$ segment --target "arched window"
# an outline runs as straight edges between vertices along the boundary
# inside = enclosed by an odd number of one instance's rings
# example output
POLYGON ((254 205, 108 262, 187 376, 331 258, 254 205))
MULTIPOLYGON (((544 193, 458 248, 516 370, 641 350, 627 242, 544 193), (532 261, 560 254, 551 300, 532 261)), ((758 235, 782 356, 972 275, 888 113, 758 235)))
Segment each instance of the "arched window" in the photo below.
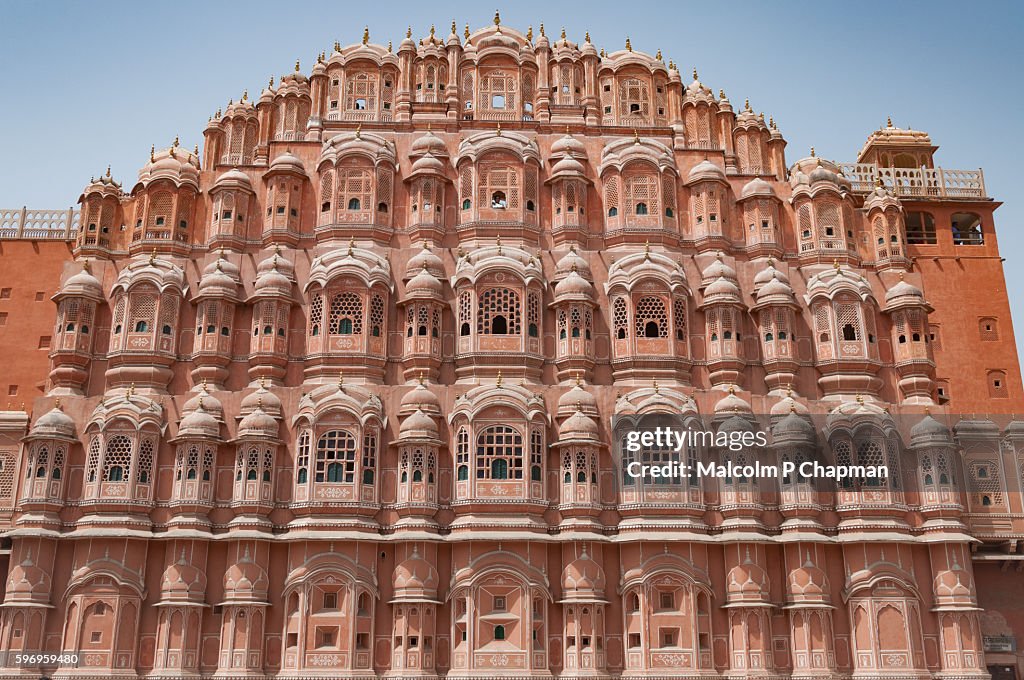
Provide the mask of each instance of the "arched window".
POLYGON ((476 466, 478 479, 523 479, 523 441, 520 432, 510 426, 494 425, 483 430, 477 437, 476 466))
POLYGON ((356 441, 352 434, 344 430, 332 430, 321 435, 317 441, 314 477, 314 482, 347 483, 354 482, 356 447, 356 441))
POLYGON ((506 209, 508 206, 508 202, 507 197, 504 191, 494 191, 491 196, 491 208, 498 209, 506 209))
POLYGON ((112 482, 125 481, 130 479, 130 468, 132 452, 132 440, 126 435, 116 435, 111 437, 107 443, 104 459, 103 476, 103 481, 112 482))
POLYGON ((456 452, 457 478, 461 481, 466 481, 469 477, 469 458, 470 454, 469 437, 467 430, 463 426, 458 433, 456 443, 456 452))
POLYGON ((361 209, 361 203, 359 198, 352 197, 349 201, 347 206, 348 210, 353 211, 357 211, 361 209))
POLYGON ((627 304, 625 298, 621 297, 616 297, 613 303, 613 321, 615 329, 615 335, 616 339, 623 339, 627 338, 628 319, 627 304))
POLYGON ((640 215, 648 215, 648 208, 647 204, 643 202, 638 202, 635 207, 635 214, 640 215))
POLYGON ((856 330, 852 324, 845 324, 843 327, 843 339, 846 341, 857 341, 857 335, 856 330))
POLYGON ((505 627, 502 625, 496 625, 494 629, 494 638, 496 641, 501 640, 505 640, 505 627))

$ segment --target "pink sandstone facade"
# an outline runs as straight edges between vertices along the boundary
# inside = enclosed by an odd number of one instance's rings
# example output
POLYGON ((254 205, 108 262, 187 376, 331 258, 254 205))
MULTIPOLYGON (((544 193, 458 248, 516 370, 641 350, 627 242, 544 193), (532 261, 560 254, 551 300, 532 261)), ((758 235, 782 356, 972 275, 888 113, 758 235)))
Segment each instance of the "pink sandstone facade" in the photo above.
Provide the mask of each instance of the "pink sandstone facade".
POLYGON ((853 164, 809 156, 788 165, 783 135, 763 116, 630 45, 615 53, 500 25, 487 28, 379 46, 368 41, 319 55, 309 75, 296 70, 209 119, 202 149, 154 148, 130 191, 107 174, 91 182, 64 223, 33 228, 4 213, 4 263, 27 282, 0 306, 7 327, 0 340, 22 391, 0 415, 0 543, 6 575, 0 617, 2 677, 299 678, 953 678, 1015 677, 1024 625, 1019 549, 1024 535, 1024 423, 1011 418, 1024 398, 993 223, 981 172, 939 169, 928 135, 889 124, 872 133, 853 164), (886 461, 898 471, 894 482, 817 494, 800 479, 645 483, 627 480, 613 454, 619 418, 659 413, 705 415, 720 427, 763 413, 774 428, 770 458, 799 459, 824 439, 849 462, 886 461), (18 653, 78 654, 78 664, 19 663, 18 653), (53 297, 42 320, 28 314, 31 285, 53 297), (46 268, 33 265, 25 240, 49 249, 46 268), (866 423, 876 423, 865 447, 844 444, 866 423))

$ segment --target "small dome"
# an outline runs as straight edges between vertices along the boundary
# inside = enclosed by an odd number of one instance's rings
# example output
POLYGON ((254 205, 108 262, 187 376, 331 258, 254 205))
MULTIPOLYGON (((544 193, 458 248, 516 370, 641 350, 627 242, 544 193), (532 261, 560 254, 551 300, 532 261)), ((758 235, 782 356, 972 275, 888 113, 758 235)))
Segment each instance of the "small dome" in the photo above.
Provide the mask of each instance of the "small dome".
POLYGON ((592 280, 591 268, 588 262, 572 247, 556 264, 555 278, 567 275, 575 269, 581 276, 588 280, 592 280))
POLYGON ((777 298, 780 300, 791 301, 794 296, 794 290, 785 282, 774 276, 770 281, 759 288, 756 293, 756 297, 759 302, 768 301, 772 298, 777 298))
POLYGON ((278 436, 278 423, 276 419, 264 411, 260 408, 258 408, 242 418, 238 427, 238 436, 262 437, 274 439, 278 436))
POLYGON ((588 553, 584 552, 579 557, 568 564, 563 571, 561 578, 561 585, 567 599, 571 599, 573 594, 599 594, 604 591, 606 584, 606 577, 599 563, 592 559, 588 553))
POLYGON ((40 598, 48 600, 50 592, 50 577, 47 571, 34 564, 30 552, 20 564, 11 567, 7 581, 7 591, 9 599, 18 600, 35 599, 40 598))
POLYGON ((433 438, 438 438, 438 426, 434 419, 418 408, 413 414, 405 418, 401 425, 399 430, 400 438, 426 437, 433 438))
POLYGON ((774 260, 770 258, 768 261, 767 266, 756 274, 753 280, 754 288, 756 289, 774 279, 778 279, 784 283, 789 285, 789 277, 783 272, 776 268, 774 260))
POLYGON ((288 262, 275 254, 260 264, 254 286, 254 290, 258 293, 285 296, 290 296, 292 285, 291 278, 287 275, 284 263, 288 262), (271 262, 270 267, 263 267, 266 262, 271 262))
POLYGON ((446 156, 448 153, 447 148, 443 140, 428 129, 427 132, 416 139, 411 146, 411 155, 430 154, 436 156, 446 156))
POLYGON ((444 174, 445 166, 434 154, 427 153, 414 162, 411 169, 412 174, 433 174, 440 175, 444 174))
POLYGON ((941 445, 952 446, 953 442, 950 430, 943 424, 928 414, 911 428, 910 435, 910 443, 912 447, 922 447, 934 445, 941 445))
POLYGON ((198 393, 186 401, 182 408, 182 413, 197 410, 201 405, 204 410, 221 419, 223 415, 223 407, 220 401, 211 395, 204 383, 198 393))
POLYGON ((438 398, 423 382, 419 382, 415 388, 403 395, 400 404, 400 413, 408 413, 416 410, 420 410, 426 413, 437 415, 441 413, 440 402, 438 398))
POLYGON ((743 186, 740 196, 741 201, 756 197, 769 198, 775 198, 776 194, 771 185, 766 181, 758 177, 752 180, 743 186))
POLYGON ((567 299, 578 299, 593 300, 594 296, 594 288, 592 284, 581 276, 577 271, 571 271, 568 275, 556 284, 554 290, 555 298, 560 300, 567 299))
POLYGON ((572 415, 579 409, 584 413, 593 416, 598 416, 597 400, 593 393, 584 388, 578 380, 577 383, 568 391, 562 394, 558 400, 557 412, 558 416, 572 415))
POLYGON ((187 437, 218 438, 220 433, 220 423, 213 413, 206 410, 201 404, 194 410, 184 415, 179 424, 178 437, 187 437))
POLYGON ((240 189, 249 192, 253 192, 251 181, 247 175, 237 168, 232 168, 217 178, 213 185, 212 190, 227 189, 240 189))
POLYGON ((721 301, 720 298, 732 301, 737 301, 741 299, 741 292, 737 284, 733 281, 725 277, 720 277, 704 289, 704 299, 705 303, 721 301))
POLYGON ((582 157, 586 157, 586 149, 583 143, 567 132, 565 135, 557 140, 552 144, 551 151, 551 155, 564 155, 582 157))
POLYGON ((809 422, 807 416, 801 416, 795 411, 791 411, 777 422, 772 428, 772 434, 775 439, 781 439, 786 437, 804 439, 810 439, 814 438, 815 432, 813 425, 809 422))
POLYGON ((887 305, 899 301, 908 301, 919 300, 923 305, 924 299, 923 292, 919 288, 908 283, 901 278, 893 287, 886 291, 885 298, 887 305))
POLYGON ((87 260, 83 265, 82 270, 67 279, 61 287, 59 292, 63 296, 80 296, 94 298, 103 298, 104 296, 102 285, 98 279, 91 274, 87 260))
POLYGON ((394 571, 392 581, 396 597, 422 596, 433 598, 436 594, 439 583, 439 576, 434 566, 414 552, 412 556, 398 564, 394 571))
POLYGON ((266 573, 262 567, 252 561, 247 548, 241 560, 229 567, 224 576, 224 587, 226 600, 248 600, 263 601, 267 600, 269 583, 266 573))
POLYGON ((30 434, 34 437, 76 438, 75 424, 73 419, 62 411, 58 404, 51 410, 39 418, 32 427, 30 434))
POLYGON ((270 164, 269 169, 271 172, 284 171, 301 175, 305 175, 305 169, 301 160, 290 152, 286 151, 275 158, 270 164))
POLYGON ((409 260, 407 266, 407 276, 416 276, 425 268, 436 277, 444 277, 444 268, 442 259, 432 251, 425 241, 422 249, 411 258, 409 260))
POLYGON ((939 604, 951 604, 955 603, 972 604, 975 600, 973 584, 970 574, 955 562, 953 568, 941 571, 935 576, 933 583, 934 593, 939 604))
POLYGON ((588 416, 583 413, 582 410, 578 410, 559 426, 559 436, 560 440, 569 440, 580 439, 597 441, 599 438, 599 432, 597 424, 588 416))
POLYGON ((809 173, 809 181, 811 185, 821 182, 826 182, 840 185, 840 178, 837 172, 825 166, 819 157, 817 161, 817 166, 809 173))
POLYGON ((199 292, 208 296, 215 296, 234 297, 240 284, 240 270, 237 266, 221 256, 205 268, 199 283, 199 292))
POLYGON ((717 253, 716 257, 701 273, 702 285, 707 285, 717 279, 722 277, 735 281, 737 277, 736 270, 728 264, 724 262, 722 253, 717 253))
POLYGON ((784 416, 794 412, 800 415, 809 415, 809 409, 805 405, 793 398, 791 393, 771 407, 770 412, 771 416, 784 416))
POLYGON ((240 406, 240 412, 244 414, 260 408, 267 413, 279 416, 282 414, 282 403, 279 397, 269 390, 261 383, 258 389, 245 396, 242 400, 240 406))
POLYGON ((714 413, 719 414, 736 413, 751 414, 751 407, 749 403, 737 395, 731 387, 727 395, 714 404, 714 413))
POLYGON ((744 600, 758 600, 767 599, 769 592, 768 578, 764 569, 750 560, 749 556, 743 563, 732 568, 727 574, 727 597, 729 601, 744 600))
POLYGON ((206 583, 206 575, 202 570, 188 563, 182 549, 182 554, 178 561, 170 565, 165 569, 161 581, 161 600, 185 600, 200 601, 205 597, 206 583))
POLYGON ((443 295, 443 283, 436 277, 424 266, 417 275, 410 279, 406 286, 406 295, 409 297, 427 297, 438 298, 443 295))
POLYGON ((790 571, 788 579, 790 593, 794 600, 829 600, 829 585, 827 577, 823 570, 811 562, 809 555, 804 564, 790 571))
POLYGON ((558 160, 553 166, 551 172, 551 176, 566 175, 581 175, 585 173, 585 168, 582 163, 575 158, 570 156, 566 156, 558 160))
POLYGON ((704 160, 691 169, 688 175, 686 184, 690 184, 702 181, 717 181, 726 182, 726 177, 724 170, 720 168, 709 160, 704 160))

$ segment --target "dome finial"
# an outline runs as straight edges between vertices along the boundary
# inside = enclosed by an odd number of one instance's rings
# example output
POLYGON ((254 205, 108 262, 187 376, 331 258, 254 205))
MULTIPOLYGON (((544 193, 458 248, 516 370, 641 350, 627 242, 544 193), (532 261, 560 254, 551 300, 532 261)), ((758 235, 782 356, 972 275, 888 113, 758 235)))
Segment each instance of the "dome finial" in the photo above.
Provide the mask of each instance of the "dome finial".
POLYGON ((469 25, 468 22, 465 26, 464 31, 464 38, 467 42, 469 45, 470 33, 469 25))
POLYGON ((499 33, 501 32, 500 26, 501 22, 500 13, 496 9, 493 22, 496 28, 496 32, 499 33))
POLYGON ((862 395, 861 394, 857 394, 855 399, 858 404, 862 404, 864 403, 864 399, 862 395))
POLYGON ((894 127, 891 119, 891 116, 887 117, 887 126, 888 128, 892 128, 894 127))
POLYGON ((62 410, 61 407, 61 400, 58 396, 55 400, 54 407, 57 410, 62 410))
POLYGON ((728 392, 731 395, 735 395, 736 390, 734 385, 730 385, 728 392))
POLYGON ((698 72, 696 68, 696 67, 694 67, 692 73, 694 81, 699 81, 698 72))
POLYGON ((813 158, 817 157, 816 156, 815 146, 811 146, 810 149, 810 156, 813 158))
POLYGON ((344 380, 344 375, 343 370, 339 370, 338 377, 337 386, 339 390, 343 390, 344 380))
POLYGON ((355 139, 359 140, 360 138, 361 140, 361 122, 357 127, 355 133, 355 139))
POLYGON ((745 98, 744 110, 748 112, 752 110, 750 105, 749 98, 745 98))
POLYGON ((530 25, 526 34, 526 38, 527 42, 532 43, 533 41, 533 29, 532 25, 530 25))
POLYGON ((663 60, 662 52, 660 48, 658 48, 656 53, 655 58, 657 61, 662 62, 663 60))
POLYGON ((243 94, 241 100, 243 102, 247 101, 248 97, 248 92, 246 88, 244 91, 243 89, 243 94))
POLYGON ((566 40, 566 33, 564 25, 561 29, 560 38, 560 39, 565 40, 566 40))
POLYGON ((875 186, 878 188, 884 188, 884 181, 882 176, 879 172, 876 176, 875 181, 875 186))
POLYGON ((355 244, 354 236, 351 236, 350 239, 348 246, 348 255, 351 256, 354 254, 354 250, 355 244))
POLYGON ((502 130, 500 122, 498 122, 496 130, 496 135, 500 137, 502 134, 502 130))
POLYGON ((640 137, 638 133, 638 130, 634 128, 634 144, 640 144, 640 137))
POLYGON ((578 388, 581 384, 581 373, 578 369, 576 372, 575 383, 578 388))
POLYGON ((503 378, 502 377, 502 371, 499 369, 496 380, 496 385, 497 387, 501 387, 503 378))
POLYGON ((424 375, 422 370, 420 370, 418 376, 418 382, 420 386, 424 385, 424 375))
POLYGON ((86 272, 87 273, 91 273, 91 266, 90 262, 88 258, 86 258, 83 262, 82 267, 82 271, 86 272))
POLYGON ((432 24, 430 28, 430 32, 429 32, 431 43, 433 44, 435 37, 436 29, 434 24, 432 24))
POLYGON ((633 52, 630 38, 627 35, 625 45, 625 49, 629 52, 633 52))
POLYGON ((300 70, 300 60, 296 59, 294 70, 297 74, 300 70))
POLYGON ((387 50, 390 55, 393 51, 393 45, 391 40, 389 40, 388 43, 387 50))
POLYGON ((151 146, 150 161, 151 163, 155 161, 155 144, 151 146))
POLYGON ((660 387, 658 382, 655 378, 653 382, 653 387, 655 394, 660 394, 660 387))
POLYGON ((156 263, 156 250, 157 249, 153 248, 150 255, 149 262, 150 265, 155 265, 156 263))
POLYGON ((646 260, 650 260, 650 245, 649 240, 645 240, 644 251, 644 259, 646 260))
POLYGON ((133 395, 134 397, 135 384, 133 381, 126 392, 126 399, 130 399, 133 395))
POLYGON ((589 31, 585 31, 585 42, 590 45, 591 41, 591 40, 589 31))
POLYGON ((840 271, 840 265, 838 259, 834 259, 833 261, 833 265, 834 269, 836 272, 840 271))
POLYGON ((364 30, 362 38, 362 44, 364 45, 368 45, 369 41, 369 33, 368 26, 364 26, 364 30))

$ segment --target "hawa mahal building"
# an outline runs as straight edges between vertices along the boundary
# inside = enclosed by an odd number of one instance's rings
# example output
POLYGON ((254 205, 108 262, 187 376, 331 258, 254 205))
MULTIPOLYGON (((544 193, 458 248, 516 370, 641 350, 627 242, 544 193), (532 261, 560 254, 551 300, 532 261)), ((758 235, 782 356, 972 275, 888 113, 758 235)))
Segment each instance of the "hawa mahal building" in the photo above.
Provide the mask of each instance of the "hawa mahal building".
MULTIPOLYGON (((502 26, 498 17, 488 28, 391 43, 338 46, 212 116, 194 152, 177 143, 149 152, 135 182, 120 184, 108 172, 88 183, 75 210, 0 212, 0 340, 7 394, 0 420, 0 676, 40 678, 945 678, 1016 678, 1024 625, 1024 429, 1021 382, 993 218, 981 171, 941 169, 928 134, 888 124, 873 132, 850 163, 810 156, 788 162, 784 136, 773 120, 628 44, 617 52, 502 26), (772 429, 768 458, 804 461, 825 440, 839 463, 889 464, 891 480, 816 493, 804 478, 637 481, 624 476, 612 444, 632 418, 661 413, 705 418, 719 428, 744 428, 762 414, 772 429), (77 663, 17 660, 17 654, 77 655, 77 663)), ((724 461, 730 452, 708 449, 687 455, 724 461)))

